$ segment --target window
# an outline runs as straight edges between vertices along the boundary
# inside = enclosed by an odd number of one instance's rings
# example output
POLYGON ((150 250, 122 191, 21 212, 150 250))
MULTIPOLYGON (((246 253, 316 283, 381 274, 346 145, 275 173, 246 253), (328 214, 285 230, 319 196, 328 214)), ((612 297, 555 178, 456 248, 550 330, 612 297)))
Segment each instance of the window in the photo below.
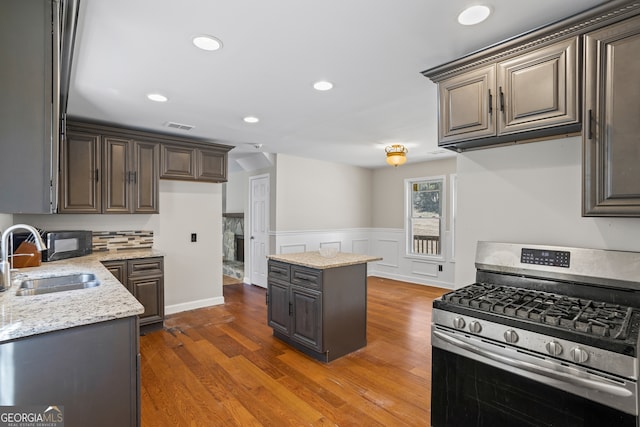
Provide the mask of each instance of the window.
POLYGON ((409 255, 430 256, 441 256, 442 252, 443 219, 444 193, 444 177, 430 177, 426 178, 409 179, 405 181, 406 189, 407 224, 407 251, 409 255))

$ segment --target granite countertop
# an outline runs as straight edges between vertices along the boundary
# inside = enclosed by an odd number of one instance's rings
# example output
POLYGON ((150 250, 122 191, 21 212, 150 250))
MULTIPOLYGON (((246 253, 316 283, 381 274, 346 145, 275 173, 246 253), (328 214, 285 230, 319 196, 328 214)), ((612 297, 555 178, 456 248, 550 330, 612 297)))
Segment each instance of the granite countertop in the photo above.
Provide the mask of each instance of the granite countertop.
POLYGON ((145 309, 118 280, 102 265, 100 261, 108 261, 163 256, 159 252, 151 249, 131 250, 95 252, 87 256, 45 263, 38 267, 19 269, 12 272, 12 287, 0 294, 0 343, 33 335, 142 314, 145 309), (21 281, 49 276, 67 275, 76 273, 94 273, 101 284, 97 287, 31 296, 17 296, 16 292, 21 281))
POLYGON ((351 253, 339 252, 335 256, 330 258, 321 256, 319 251, 284 254, 270 255, 268 258, 275 261, 279 261, 318 269, 325 269, 365 263, 382 260, 381 257, 358 254, 351 253))

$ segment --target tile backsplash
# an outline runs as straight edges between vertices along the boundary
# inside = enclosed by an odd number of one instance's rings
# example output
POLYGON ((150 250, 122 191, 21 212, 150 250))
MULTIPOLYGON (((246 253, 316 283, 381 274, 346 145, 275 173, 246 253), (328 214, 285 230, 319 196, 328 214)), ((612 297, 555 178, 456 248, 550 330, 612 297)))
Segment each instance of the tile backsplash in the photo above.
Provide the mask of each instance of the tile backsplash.
POLYGON ((153 244, 153 231, 137 231, 93 231, 93 236, 92 247, 94 252, 114 250, 141 249, 152 248, 153 244))

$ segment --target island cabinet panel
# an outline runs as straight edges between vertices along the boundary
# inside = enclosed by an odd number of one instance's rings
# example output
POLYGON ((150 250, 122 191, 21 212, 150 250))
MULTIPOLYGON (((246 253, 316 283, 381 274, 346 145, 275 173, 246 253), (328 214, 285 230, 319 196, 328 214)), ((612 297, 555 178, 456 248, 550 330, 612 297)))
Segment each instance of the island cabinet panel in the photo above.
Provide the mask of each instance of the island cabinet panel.
POLYGON ((586 130, 583 135, 583 216, 607 216, 640 217, 640 108, 640 16, 587 34, 585 38, 585 116, 586 130))
POLYGON ((141 333, 149 332, 163 327, 164 315, 164 284, 163 257, 152 257, 148 258, 140 258, 125 260, 102 261, 102 263, 131 293, 144 307, 144 311, 140 316, 140 329, 141 333))
POLYGON ((318 269, 269 259, 269 270, 267 295, 268 323, 273 329, 274 336, 286 342, 295 348, 321 361, 328 362, 366 346, 366 296, 367 292, 366 273, 366 263, 351 265, 339 265, 329 268, 318 269))
POLYGON ((110 427, 114 426, 131 427, 140 425, 139 398, 140 377, 139 363, 138 319, 134 316, 35 335, 0 344, 0 359, 11 369, 3 371, 0 392, 0 405, 20 407, 39 405, 56 405, 63 409, 64 425, 75 426, 110 427))
POLYGON ((286 283, 281 283, 275 280, 268 280, 268 323, 274 330, 286 335, 290 335, 291 314, 290 293, 290 285, 286 283))

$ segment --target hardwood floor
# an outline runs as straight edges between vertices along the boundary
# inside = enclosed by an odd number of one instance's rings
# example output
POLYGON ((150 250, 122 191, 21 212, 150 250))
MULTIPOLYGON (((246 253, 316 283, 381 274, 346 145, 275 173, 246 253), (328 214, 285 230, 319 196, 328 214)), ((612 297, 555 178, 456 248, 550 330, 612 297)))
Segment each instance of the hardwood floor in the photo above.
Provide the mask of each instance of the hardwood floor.
POLYGON ((368 346, 327 364, 315 361, 274 338, 266 322, 265 290, 251 285, 238 284, 223 286, 226 304, 172 315, 166 321, 164 330, 154 332, 140 338, 142 385, 141 389, 142 427, 183 426, 428 426, 430 422, 430 328, 431 302, 447 290, 370 277, 368 281, 368 346))

